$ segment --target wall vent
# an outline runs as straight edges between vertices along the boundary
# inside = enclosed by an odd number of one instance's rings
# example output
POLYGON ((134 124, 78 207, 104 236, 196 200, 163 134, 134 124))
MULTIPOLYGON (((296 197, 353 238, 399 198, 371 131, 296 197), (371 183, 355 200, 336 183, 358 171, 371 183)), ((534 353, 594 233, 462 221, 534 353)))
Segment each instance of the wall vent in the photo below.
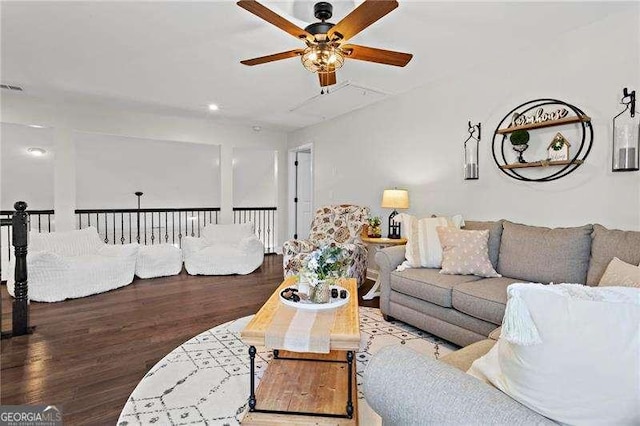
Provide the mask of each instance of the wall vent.
POLYGON ((17 91, 23 91, 23 88, 19 86, 3 84, 2 85, 1 83, 0 88, 8 90, 17 91))

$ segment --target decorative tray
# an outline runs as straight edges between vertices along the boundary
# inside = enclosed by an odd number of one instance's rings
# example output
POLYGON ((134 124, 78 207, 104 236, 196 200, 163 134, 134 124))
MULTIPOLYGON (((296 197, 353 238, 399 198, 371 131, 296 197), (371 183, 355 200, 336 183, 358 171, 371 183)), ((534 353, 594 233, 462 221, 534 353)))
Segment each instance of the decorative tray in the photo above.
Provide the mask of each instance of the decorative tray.
POLYGON ((314 303, 309 300, 301 299, 298 301, 289 300, 283 297, 283 293, 288 289, 297 289, 298 285, 293 285, 280 292, 279 297, 281 303, 298 309, 307 310, 325 310, 338 308, 347 304, 350 299, 350 292, 346 289, 340 286, 334 285, 330 286, 331 289, 337 289, 339 294, 342 291, 346 291, 348 297, 344 298, 337 297, 337 298, 330 297, 330 301, 327 303, 314 303))

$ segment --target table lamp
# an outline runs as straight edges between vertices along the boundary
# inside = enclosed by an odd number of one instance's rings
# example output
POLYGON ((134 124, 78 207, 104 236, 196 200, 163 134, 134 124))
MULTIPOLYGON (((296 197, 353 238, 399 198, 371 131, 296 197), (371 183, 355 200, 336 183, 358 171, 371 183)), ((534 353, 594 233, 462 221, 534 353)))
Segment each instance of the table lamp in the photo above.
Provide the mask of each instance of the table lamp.
POLYGON ((409 202, 408 191, 406 190, 394 188, 395 189, 388 189, 384 190, 382 200, 381 207, 394 209, 389 217, 388 227, 389 231, 388 238, 393 239, 397 239, 401 238, 401 224, 394 221, 394 217, 399 213, 396 209, 405 209, 409 208, 409 202))

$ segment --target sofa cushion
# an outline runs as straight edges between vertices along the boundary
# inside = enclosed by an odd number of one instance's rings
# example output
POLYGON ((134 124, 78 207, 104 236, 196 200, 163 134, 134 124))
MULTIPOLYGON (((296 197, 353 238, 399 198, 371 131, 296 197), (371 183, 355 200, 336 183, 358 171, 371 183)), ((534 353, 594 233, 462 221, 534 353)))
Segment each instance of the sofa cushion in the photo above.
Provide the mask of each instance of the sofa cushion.
POLYGON ((504 221, 498 265, 498 272, 504 276, 517 278, 521 280, 544 283, 556 282, 577 283, 585 283, 587 275, 591 245, 591 233, 593 229, 592 225, 572 228, 551 228, 522 225, 504 221))
POLYGON ((502 323, 507 299, 507 288, 510 284, 520 281, 512 278, 503 277, 501 278, 488 278, 473 282, 469 282, 456 285, 453 289, 452 296, 452 307, 471 316, 499 325, 502 323))
POLYGON ((596 224, 594 227, 592 237, 591 255, 586 283, 591 286, 597 286, 607 267, 615 256, 624 262, 636 265, 640 264, 640 232, 636 231, 632 231, 610 230, 600 225, 596 224))
POLYGON ((494 268, 497 269, 499 256, 501 238, 503 230, 503 220, 498 221, 465 221, 465 225, 463 229, 468 230, 489 230, 489 240, 488 244, 489 250, 489 257, 494 268))
POLYGON ((463 283, 480 280, 480 277, 472 276, 446 275, 440 274, 439 269, 413 268, 400 272, 398 271, 391 273, 390 282, 391 289, 410 296, 436 304, 440 306, 448 308, 452 307, 452 288, 456 285, 463 283))

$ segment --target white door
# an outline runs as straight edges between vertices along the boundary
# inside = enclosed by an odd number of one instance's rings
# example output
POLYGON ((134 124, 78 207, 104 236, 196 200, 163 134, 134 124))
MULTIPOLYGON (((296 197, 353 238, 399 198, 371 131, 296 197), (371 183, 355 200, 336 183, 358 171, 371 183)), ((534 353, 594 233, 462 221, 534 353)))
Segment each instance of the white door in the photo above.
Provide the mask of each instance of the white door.
POLYGON ((310 227, 313 216, 312 189, 312 176, 311 151, 300 151, 296 153, 298 162, 297 171, 297 197, 298 201, 296 210, 297 224, 297 229, 296 231, 298 239, 308 239, 310 227))

